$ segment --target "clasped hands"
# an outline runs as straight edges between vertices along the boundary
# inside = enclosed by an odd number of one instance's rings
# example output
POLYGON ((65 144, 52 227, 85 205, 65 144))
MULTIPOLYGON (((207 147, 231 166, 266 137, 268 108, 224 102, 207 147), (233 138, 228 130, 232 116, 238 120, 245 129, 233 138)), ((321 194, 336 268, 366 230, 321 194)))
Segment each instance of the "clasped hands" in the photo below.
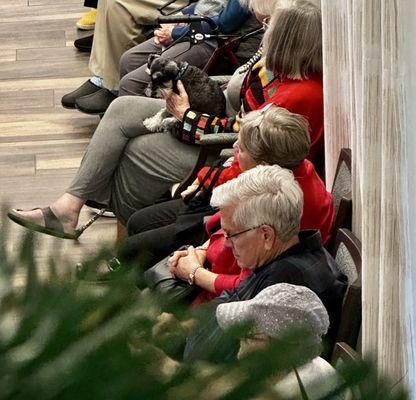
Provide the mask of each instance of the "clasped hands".
POLYGON ((165 24, 161 24, 158 28, 154 30, 154 43, 159 44, 163 47, 167 47, 171 44, 173 40, 172 33, 173 29, 177 26, 185 26, 188 24, 184 23, 169 23, 165 24))
POLYGON ((154 41, 156 44, 160 44, 161 46, 166 47, 172 42, 172 31, 175 26, 177 26, 178 25, 173 23, 171 24, 161 24, 158 28, 154 30, 154 41))
POLYGON ((168 260, 168 266, 172 276, 185 281, 188 279, 190 273, 192 273, 197 265, 203 266, 206 259, 206 250, 200 249, 195 249, 192 245, 187 248, 188 249, 175 251, 172 256, 168 260))

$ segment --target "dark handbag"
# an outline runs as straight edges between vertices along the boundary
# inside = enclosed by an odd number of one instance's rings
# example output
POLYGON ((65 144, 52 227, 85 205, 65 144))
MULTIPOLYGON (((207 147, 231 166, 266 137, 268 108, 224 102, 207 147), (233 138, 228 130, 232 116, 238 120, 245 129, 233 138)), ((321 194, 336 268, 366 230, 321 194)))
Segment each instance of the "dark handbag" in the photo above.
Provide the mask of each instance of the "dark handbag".
MULTIPOLYGON (((190 285, 189 283, 173 277, 168 268, 168 262, 169 256, 168 256, 144 272, 144 279, 148 287, 153 291, 163 296, 167 300, 190 302, 192 302, 201 291, 202 290, 199 286, 190 285)), ((187 249, 187 246, 182 246, 179 250, 187 249)))

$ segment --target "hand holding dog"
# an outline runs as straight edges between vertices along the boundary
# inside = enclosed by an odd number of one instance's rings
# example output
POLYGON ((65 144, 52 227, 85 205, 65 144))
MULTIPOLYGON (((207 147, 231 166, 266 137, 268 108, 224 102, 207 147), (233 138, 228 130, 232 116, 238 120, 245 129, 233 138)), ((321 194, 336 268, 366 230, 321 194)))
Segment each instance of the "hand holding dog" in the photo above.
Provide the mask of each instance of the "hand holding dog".
POLYGON ((165 96, 166 104, 166 108, 168 112, 178 120, 182 121, 185 113, 190 107, 189 98, 183 85, 180 79, 177 84, 179 95, 172 91, 165 96))

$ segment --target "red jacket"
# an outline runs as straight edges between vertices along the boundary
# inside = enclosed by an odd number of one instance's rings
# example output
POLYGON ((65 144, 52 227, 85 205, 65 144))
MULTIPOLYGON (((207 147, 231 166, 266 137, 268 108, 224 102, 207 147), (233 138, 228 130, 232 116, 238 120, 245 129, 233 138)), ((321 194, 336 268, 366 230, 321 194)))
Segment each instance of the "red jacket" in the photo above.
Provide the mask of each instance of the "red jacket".
MULTIPOLYGON (((315 171, 313 164, 309 160, 304 160, 302 164, 293 171, 294 175, 302 190, 304 195, 304 208, 301 223, 301 229, 317 229, 321 230, 322 240, 324 244, 328 241, 333 222, 335 215, 332 199, 332 195, 326 191, 325 185, 315 171)), ((243 270, 238 266, 230 248, 224 245, 223 231, 220 229, 210 235, 210 242, 207 252, 207 261, 210 263, 212 272, 219 274, 215 281, 215 294, 204 291, 195 300, 194 304, 210 300, 219 295, 222 291, 231 289, 239 284, 241 280, 252 273, 248 270, 243 270)), ((220 213, 218 212, 207 221, 206 226, 208 233, 220 224, 220 213)))

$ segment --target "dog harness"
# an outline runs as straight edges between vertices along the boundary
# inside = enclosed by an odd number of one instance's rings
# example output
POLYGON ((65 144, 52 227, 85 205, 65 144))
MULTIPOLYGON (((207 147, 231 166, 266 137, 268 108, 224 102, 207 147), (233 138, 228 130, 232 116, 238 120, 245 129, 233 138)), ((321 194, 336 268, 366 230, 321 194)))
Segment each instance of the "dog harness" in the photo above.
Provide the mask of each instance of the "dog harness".
POLYGON ((182 78, 186 71, 189 66, 189 63, 185 61, 186 62, 183 62, 174 80, 172 80, 172 87, 173 91, 177 94, 179 94, 179 91, 177 87, 177 82, 182 78))
POLYGON ((183 62, 175 79, 175 82, 179 81, 182 77, 186 71, 189 66, 189 63, 185 61, 186 62, 183 62))

